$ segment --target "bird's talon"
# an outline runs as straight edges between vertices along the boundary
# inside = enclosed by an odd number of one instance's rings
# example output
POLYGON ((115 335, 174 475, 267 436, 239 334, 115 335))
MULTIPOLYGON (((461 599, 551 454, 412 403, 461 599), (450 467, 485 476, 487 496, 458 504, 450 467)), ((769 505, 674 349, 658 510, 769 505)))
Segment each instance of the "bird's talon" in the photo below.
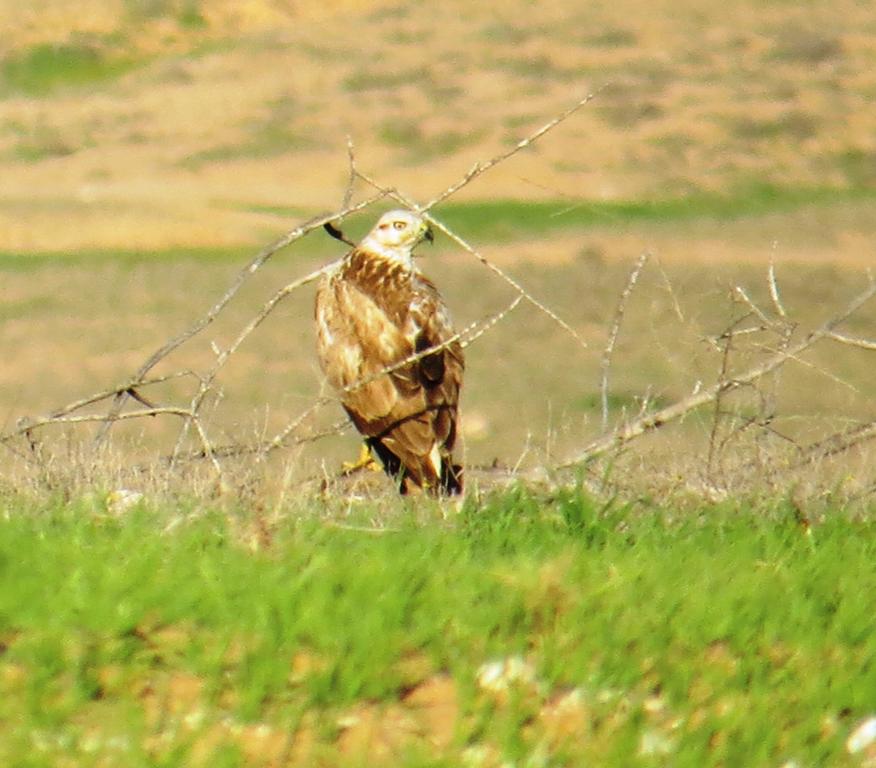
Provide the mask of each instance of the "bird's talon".
POLYGON ((380 467, 372 456, 370 448, 367 443, 362 443, 359 456, 355 462, 342 462, 342 474, 346 476, 364 469, 372 471, 380 471, 380 467))

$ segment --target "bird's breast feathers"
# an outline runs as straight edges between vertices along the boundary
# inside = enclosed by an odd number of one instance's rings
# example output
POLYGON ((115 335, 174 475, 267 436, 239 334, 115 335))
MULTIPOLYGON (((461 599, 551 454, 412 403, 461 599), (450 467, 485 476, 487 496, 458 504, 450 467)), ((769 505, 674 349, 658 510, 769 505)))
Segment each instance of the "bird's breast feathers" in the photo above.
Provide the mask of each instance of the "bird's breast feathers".
POLYGON ((360 251, 353 251, 343 265, 324 281, 317 296, 317 326, 320 354, 326 374, 333 385, 345 388, 376 372, 372 367, 382 368, 404 359, 413 352, 415 340, 420 332, 419 314, 427 309, 428 297, 421 295, 420 284, 426 282, 410 270, 376 256, 371 257, 360 251))

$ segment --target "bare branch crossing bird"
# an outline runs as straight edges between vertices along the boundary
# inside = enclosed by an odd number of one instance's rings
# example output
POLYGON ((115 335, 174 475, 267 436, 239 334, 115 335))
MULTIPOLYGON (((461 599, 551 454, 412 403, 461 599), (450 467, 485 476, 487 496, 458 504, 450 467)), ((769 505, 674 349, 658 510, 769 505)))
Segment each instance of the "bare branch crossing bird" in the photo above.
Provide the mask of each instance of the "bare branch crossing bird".
POLYGON ((414 265, 412 249, 425 239, 432 240, 432 231, 423 219, 411 211, 397 210, 384 214, 367 236, 323 279, 317 292, 315 312, 319 361, 328 380, 339 395, 347 413, 389 475, 397 480, 402 494, 424 490, 436 495, 462 492, 462 467, 454 462, 452 453, 457 433, 458 404, 464 369, 462 346, 452 326, 449 312, 434 284, 414 265))

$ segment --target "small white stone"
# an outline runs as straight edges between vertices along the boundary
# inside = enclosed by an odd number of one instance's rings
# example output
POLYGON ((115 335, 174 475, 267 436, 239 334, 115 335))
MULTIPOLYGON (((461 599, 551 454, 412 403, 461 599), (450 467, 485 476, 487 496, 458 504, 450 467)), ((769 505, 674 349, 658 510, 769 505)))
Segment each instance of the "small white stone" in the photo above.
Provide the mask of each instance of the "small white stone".
POLYGON ((576 687, 561 697, 556 703, 555 710, 558 713, 569 713, 577 711, 582 707, 584 699, 583 691, 580 687, 576 687))
POLYGON ((658 714, 664 711, 667 705, 665 698, 659 695, 653 695, 646 698, 643 703, 643 709, 650 714, 658 714))
POLYGON ((476 677, 478 684, 482 689, 494 692, 504 692, 514 683, 531 685, 536 683, 535 669, 526 660, 519 656, 515 656, 485 663, 478 669, 476 677))
POLYGON ((865 750, 876 742, 876 716, 871 716, 860 723, 852 732, 847 739, 846 746, 849 753, 854 754, 865 750))
POLYGON ((466 768, 480 768, 486 765, 491 756, 491 752, 489 748, 483 745, 473 745, 468 747, 462 752, 461 759, 462 765, 466 768))
POLYGON ((643 733, 640 740, 639 749, 639 754, 643 756, 666 755, 672 752, 673 748, 673 744, 672 740, 660 732, 653 730, 648 730, 643 733))
POLYGON ((357 726, 361 719, 356 713, 352 713, 340 716, 335 720, 338 727, 345 730, 357 726))
POLYGON ((114 490, 107 494, 106 501, 107 510, 113 515, 120 516, 134 507, 145 497, 141 492, 128 489, 122 488, 114 490))

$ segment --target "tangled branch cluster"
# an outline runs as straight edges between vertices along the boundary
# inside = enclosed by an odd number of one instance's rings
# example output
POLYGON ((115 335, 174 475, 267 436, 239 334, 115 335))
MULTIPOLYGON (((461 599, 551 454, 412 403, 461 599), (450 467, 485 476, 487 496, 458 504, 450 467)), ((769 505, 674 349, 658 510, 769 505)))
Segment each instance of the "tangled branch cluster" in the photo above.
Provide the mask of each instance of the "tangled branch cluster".
MULTIPOLYGON (((95 447, 105 446, 115 423, 152 417, 172 417, 182 422, 175 445, 166 459, 170 467, 194 460, 209 462, 217 481, 222 482, 225 457, 247 455, 257 464, 276 451, 341 432, 348 426, 345 419, 317 432, 310 422, 319 410, 338 400, 337 395, 319 397, 275 434, 252 445, 215 445, 203 417, 204 406, 226 364, 280 303, 301 288, 321 278, 338 263, 333 262, 300 277, 276 291, 223 350, 214 346, 214 359, 206 371, 184 368, 162 376, 153 375, 154 369, 210 326, 249 280, 279 251, 321 228, 344 240, 338 224, 350 215, 388 199, 414 210, 513 290, 513 298, 504 308, 466 327, 444 345, 460 341, 466 347, 482 337, 524 302, 531 304, 580 347, 588 347, 583 338, 565 319, 431 213, 432 209, 493 168, 534 143, 579 111, 597 95, 591 93, 498 156, 473 166, 466 174, 423 205, 399 190, 381 183, 358 168, 351 141, 348 146, 350 177, 339 209, 314 217, 291 230, 256 254, 239 272, 226 291, 197 322, 156 349, 131 376, 116 385, 68 403, 38 418, 21 418, 15 428, 0 436, 0 442, 14 451, 22 439, 36 453, 37 433, 50 426, 98 424, 95 447), (150 393, 158 385, 177 379, 193 380, 195 393, 184 403, 153 402, 150 393), (365 184, 371 193, 359 202, 352 202, 356 184, 365 184), (191 436, 200 448, 185 453, 191 436)), ((601 360, 601 433, 550 469, 557 471, 585 466, 597 457, 617 452, 636 439, 711 403, 714 409, 706 472, 713 476, 721 446, 722 403, 730 393, 762 379, 824 340, 873 351, 876 342, 843 334, 838 328, 876 295, 876 282, 871 278, 868 286, 840 312, 816 329, 802 335, 784 307, 772 264, 767 275, 771 310, 761 309, 740 286, 735 289, 736 299, 746 308, 745 314, 712 342, 723 354, 717 380, 662 408, 653 408, 646 397, 638 414, 610 428, 608 406, 609 381, 613 355, 628 302, 650 255, 643 252, 635 262, 619 298, 601 360), (732 370, 731 357, 736 339, 754 332, 774 335, 771 355, 744 370, 732 370)), ((837 454, 876 436, 876 419, 798 450, 798 466, 837 454)), ((420 352, 378 374, 389 373, 441 348, 435 347, 420 352)))

